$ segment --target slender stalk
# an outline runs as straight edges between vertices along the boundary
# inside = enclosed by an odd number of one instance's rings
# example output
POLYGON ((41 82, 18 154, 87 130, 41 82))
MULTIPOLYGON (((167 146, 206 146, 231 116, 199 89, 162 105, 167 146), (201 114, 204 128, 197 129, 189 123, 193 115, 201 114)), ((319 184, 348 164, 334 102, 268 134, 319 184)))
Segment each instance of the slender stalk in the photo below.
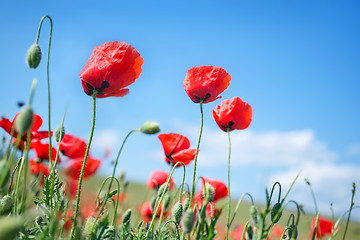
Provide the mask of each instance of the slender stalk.
POLYGON ((203 100, 200 100, 199 104, 200 104, 201 121, 200 128, 199 136, 197 146, 195 158, 194 163, 194 168, 192 184, 192 188, 190 200, 190 206, 191 206, 193 201, 195 189, 195 185, 196 171, 197 162, 199 149, 201 137, 203 129, 203 110, 202 106, 203 100))
POLYGON ((76 203, 75 207, 73 223, 71 231, 70 240, 74 239, 74 236, 76 227, 77 215, 78 215, 80 198, 82 183, 84 173, 87 159, 89 152, 90 147, 92 140, 95 126, 96 106, 96 97, 97 91, 94 90, 93 93, 93 116, 91 130, 88 144, 86 150, 82 167, 79 179, 78 189, 76 203))
POLYGON ((354 200, 355 191, 356 187, 355 185, 355 181, 353 184, 352 195, 350 207, 347 220, 344 232, 343 239, 344 240, 345 240, 345 237, 347 232, 348 226, 350 219, 351 212, 354 205, 353 198, 354 200))
POLYGON ((229 229, 230 225, 230 214, 231 210, 230 201, 230 166, 231 148, 230 132, 230 128, 227 128, 227 132, 229 144, 229 148, 228 163, 228 170, 227 174, 228 176, 228 212, 227 217, 226 234, 226 240, 228 240, 229 229))
POLYGON ((52 36, 52 32, 53 26, 52 19, 50 16, 46 15, 44 16, 43 16, 40 22, 39 26, 35 43, 37 44, 39 40, 41 30, 43 22, 46 18, 48 18, 50 22, 50 28, 49 39, 47 57, 47 78, 48 98, 48 124, 49 144, 49 156, 50 162, 52 158, 51 155, 51 150, 52 146, 51 137, 51 108, 50 95, 51 97, 50 90, 50 74, 49 70, 50 54, 51 42, 52 36))
MULTIPOLYGON (((141 130, 138 128, 130 131, 126 136, 120 148, 116 158, 115 161, 112 174, 110 180, 109 186, 107 192, 105 196, 107 197, 110 192, 112 185, 112 183, 115 177, 115 173, 119 158, 125 143, 128 138, 133 132, 141 130)), ((102 211, 103 211, 106 204, 106 199, 102 204, 101 208, 99 212, 99 216, 102 211)))
POLYGON ((318 209, 316 200, 314 192, 310 182, 305 178, 305 180, 307 184, 310 188, 314 204, 315 208, 315 212, 318 213, 318 209))

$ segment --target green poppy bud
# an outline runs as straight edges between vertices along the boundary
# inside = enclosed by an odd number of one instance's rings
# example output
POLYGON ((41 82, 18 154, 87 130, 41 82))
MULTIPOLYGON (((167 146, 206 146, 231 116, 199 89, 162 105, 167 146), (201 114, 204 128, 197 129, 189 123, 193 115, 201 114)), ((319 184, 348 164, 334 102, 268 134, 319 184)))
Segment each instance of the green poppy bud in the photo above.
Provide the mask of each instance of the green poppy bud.
POLYGON ((151 205, 151 207, 154 211, 155 207, 155 206, 157 199, 158 198, 153 196, 150 201, 151 205))
POLYGON ((203 193, 202 193, 205 200, 205 201, 210 202, 212 202, 214 198, 215 190, 210 184, 206 183, 205 184, 203 189, 203 193))
POLYGON ((3 160, 0 160, 0 181, 5 175, 5 179, 2 187, 1 185, 0 188, 1 188, 6 184, 10 177, 10 171, 11 170, 7 169, 7 161, 3 160))
POLYGON ((0 239, 15 239, 16 237, 19 233, 21 231, 24 229, 24 223, 25 219, 24 217, 16 216, 10 216, 8 217, 1 217, 0 220, 0 239))
POLYGON ((186 211, 188 208, 190 204, 190 200, 191 199, 187 198, 184 200, 183 206, 183 210, 186 211))
POLYGON ((191 231, 194 225, 195 221, 195 215, 192 209, 190 209, 190 208, 186 210, 182 219, 182 224, 183 230, 185 234, 189 234, 191 231))
POLYGON ((163 184, 159 187, 157 194, 159 198, 160 196, 161 198, 162 193, 165 191, 166 193, 167 189, 166 183, 165 183, 163 184))
POLYGON ((13 207, 13 202, 12 198, 8 195, 5 195, 0 201, 0 216, 5 215, 7 215, 12 211, 13 207))
POLYGON ((65 133, 65 129, 64 126, 58 125, 56 129, 55 130, 55 138, 56 142, 57 142, 61 141, 64 137, 65 133))
POLYGON ((21 109, 21 110, 15 120, 15 127, 16 131, 20 134, 22 134, 29 130, 32 124, 33 118, 33 112, 30 106, 28 105, 21 109))
POLYGON ((295 224, 291 224, 288 229, 288 235, 290 238, 291 239, 296 239, 298 235, 297 226, 295 224))
POLYGON ((282 215, 282 212, 281 207, 282 207, 280 203, 276 203, 271 210, 271 219, 272 223, 277 223, 280 219, 282 215))
POLYGON ((163 202, 164 201, 163 207, 164 211, 167 211, 168 207, 169 209, 171 199, 169 195, 170 194, 165 194, 164 198, 163 202))
POLYGON ((34 43, 35 44, 31 45, 27 53, 27 58, 26 56, 27 63, 30 68, 37 68, 41 60, 41 50, 38 44, 34 43))
POLYGON ((94 234, 94 230, 97 228, 95 228, 96 224, 96 218, 95 218, 91 216, 87 218, 84 229, 84 232, 88 239, 89 237, 90 239, 90 236, 94 234))
POLYGON ((255 206, 253 204, 250 208, 250 216, 252 220, 254 223, 255 224, 259 223, 258 222, 258 212, 255 206))
POLYGON ((159 132, 160 130, 159 126, 157 122, 153 122, 150 121, 146 122, 141 126, 140 130, 142 133, 149 134, 155 134, 159 132))
POLYGON ((175 203, 172 209, 172 215, 176 223, 179 224, 182 216, 183 210, 183 205, 182 207, 181 203, 177 202, 178 203, 175 203))
POLYGON ((122 222, 124 225, 130 223, 132 211, 131 209, 127 209, 123 215, 122 218, 122 222))

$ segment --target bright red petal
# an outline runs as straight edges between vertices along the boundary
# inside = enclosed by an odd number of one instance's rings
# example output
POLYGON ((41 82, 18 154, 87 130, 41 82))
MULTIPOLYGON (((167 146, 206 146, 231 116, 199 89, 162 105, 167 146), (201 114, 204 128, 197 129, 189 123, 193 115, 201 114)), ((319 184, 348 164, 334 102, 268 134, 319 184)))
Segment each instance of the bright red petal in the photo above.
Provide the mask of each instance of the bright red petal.
MULTIPOLYGON (((214 189, 215 191, 214 196, 214 200, 212 201, 217 201, 217 200, 225 197, 228 196, 228 189, 226 185, 222 181, 218 180, 214 180, 204 177, 205 183, 207 183, 211 185, 214 189)), ((202 184, 201 186, 200 191, 202 194, 203 190, 204 184, 202 180, 202 184)))
MULTIPOLYGON (((184 149, 186 150, 182 150, 172 155, 172 159, 173 159, 172 165, 174 165, 178 162, 182 162, 186 165, 187 165, 193 160, 194 160, 196 153, 196 149, 184 149)), ((178 165, 179 167, 182 165, 178 165)))
POLYGON ((75 159, 76 158, 84 158, 87 146, 87 145, 85 141, 79 138, 69 134, 65 134, 64 137, 61 142, 60 149, 63 154, 68 157, 71 158, 75 159))
POLYGON ((161 142, 166 156, 169 158, 175 153, 176 153, 184 149, 186 149, 190 147, 190 142, 185 136, 178 134, 174 133, 171 133, 167 134, 159 134, 158 137, 159 138, 161 142))
MULTIPOLYGON (((78 179, 80 176, 82 165, 83 165, 84 159, 80 158, 76 159, 72 159, 68 160, 64 171, 67 176, 74 179, 78 179)), ((88 158, 85 167, 83 178, 84 179, 91 176, 95 174, 97 170, 100 166, 102 162, 98 159, 88 156, 88 158)))

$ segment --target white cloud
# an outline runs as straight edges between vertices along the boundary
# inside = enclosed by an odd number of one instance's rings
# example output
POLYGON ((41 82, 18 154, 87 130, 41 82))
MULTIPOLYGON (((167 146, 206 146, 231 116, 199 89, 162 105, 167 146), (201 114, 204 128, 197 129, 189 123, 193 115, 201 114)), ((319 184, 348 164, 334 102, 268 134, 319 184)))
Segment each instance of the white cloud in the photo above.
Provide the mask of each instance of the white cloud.
POLYGON ((353 144, 352 144, 347 148, 346 153, 349 156, 360 156, 360 143, 355 143, 353 144))
MULTIPOLYGON (((337 154, 331 151, 323 141, 317 139, 313 130, 309 129, 286 132, 275 131, 261 132, 256 132, 248 130, 242 131, 235 131, 231 132, 231 147, 232 145, 231 162, 232 165, 248 165, 261 164, 261 166, 274 166, 277 164, 283 166, 297 166, 305 162, 331 162, 338 158, 337 154)), ((206 165, 210 166, 223 165, 227 163, 228 153, 228 143, 227 134, 219 130, 215 130, 206 128, 203 133, 200 149, 199 160, 199 165, 206 165)), ((192 130, 187 133, 192 135, 191 139, 197 139, 197 131, 192 130)))
POLYGON ((109 150, 113 151, 119 144, 119 134, 113 129, 103 129, 95 131, 93 140, 92 145, 91 147, 92 151, 96 151, 105 152, 109 150))

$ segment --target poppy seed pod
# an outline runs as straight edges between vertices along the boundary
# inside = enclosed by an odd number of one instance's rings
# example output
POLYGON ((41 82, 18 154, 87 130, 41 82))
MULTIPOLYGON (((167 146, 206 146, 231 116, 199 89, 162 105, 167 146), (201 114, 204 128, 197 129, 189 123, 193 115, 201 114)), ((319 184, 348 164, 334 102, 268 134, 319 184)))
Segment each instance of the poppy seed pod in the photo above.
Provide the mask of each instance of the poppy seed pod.
POLYGON ((190 208, 186 210, 182 219, 182 224, 183 230, 185 234, 189 234, 191 231, 194 225, 195 221, 195 215, 192 209, 190 209, 190 208))
POLYGON ((150 205, 152 210, 155 209, 155 206, 157 199, 158 198, 153 196, 150 201, 150 205))
POLYGON ((166 210, 168 209, 170 205, 171 199, 169 195, 170 194, 166 194, 164 197, 164 202, 163 207, 164 211, 168 211, 166 210))
POLYGON ((291 239, 296 239, 298 235, 297 226, 295 224, 291 224, 288 229, 288 235, 290 238, 291 239))
POLYGON ((172 209, 172 215, 175 220, 176 223, 179 224, 182 216, 183 210, 183 205, 182 207, 181 203, 177 202, 178 203, 175 203, 172 209))
POLYGON ((153 122, 150 121, 146 122, 141 126, 140 130, 142 133, 149 134, 155 134, 159 132, 160 132, 159 124, 157 122, 153 122))
POLYGON ((277 223, 280 219, 282 215, 282 212, 281 207, 282 207, 280 203, 276 203, 271 210, 271 219, 272 223, 277 223))
POLYGON ((93 233, 95 229, 96 222, 96 218, 95 218, 92 216, 91 216, 87 218, 84 229, 84 232, 87 237, 90 238, 93 233))
POLYGON ((0 201, 0 216, 5 215, 7 215, 12 211, 13 207, 13 202, 12 198, 8 195, 5 195, 0 201))
POLYGON ((166 192, 168 188, 167 189, 167 184, 165 183, 161 185, 158 190, 157 195, 158 197, 162 197, 161 196, 164 191, 166 192))
POLYGON ((183 209, 185 212, 188 208, 190 204, 190 199, 188 198, 186 198, 183 203, 183 209))
POLYGON ((214 200, 215 190, 209 183, 205 183, 202 194, 203 194, 204 199, 208 202, 212 202, 214 200))
POLYGON ((7 161, 3 160, 0 160, 0 179, 4 176, 5 176, 5 180, 2 187, 1 185, 0 188, 1 188, 6 184, 10 177, 10 171, 11 170, 7 169, 7 161))
POLYGON ((55 138, 56 142, 57 142, 61 141, 64 137, 65 133, 65 129, 64 126, 59 125, 55 130, 55 138))
POLYGON ((18 116, 16 117, 15 122, 15 127, 16 131, 20 134, 22 134, 29 130, 32 124, 33 120, 33 113, 32 108, 28 105, 21 109, 21 110, 18 116))
POLYGON ((123 215, 122 218, 122 223, 124 224, 128 224, 130 222, 132 211, 131 209, 127 209, 123 215))
POLYGON ((253 204, 250 208, 250 216, 253 222, 256 224, 258 223, 258 212, 255 206, 253 204))
POLYGON ((30 68, 37 68, 41 60, 41 50, 38 44, 37 43, 33 43, 35 44, 31 45, 27 53, 26 59, 27 63, 30 68))

